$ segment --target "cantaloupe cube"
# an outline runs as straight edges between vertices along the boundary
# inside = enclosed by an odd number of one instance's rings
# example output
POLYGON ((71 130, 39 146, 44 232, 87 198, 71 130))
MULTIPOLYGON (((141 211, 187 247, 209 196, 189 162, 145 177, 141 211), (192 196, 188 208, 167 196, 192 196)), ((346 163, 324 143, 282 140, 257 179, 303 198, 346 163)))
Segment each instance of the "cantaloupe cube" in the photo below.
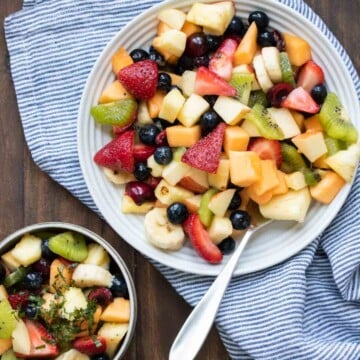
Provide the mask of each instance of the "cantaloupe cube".
POLYGON ((249 141, 250 137, 246 131, 244 130, 239 126, 228 126, 225 130, 223 147, 224 147, 225 152, 228 156, 229 151, 246 151, 249 141))
POLYGON ((167 139, 169 146, 174 147, 179 147, 183 146, 185 147, 189 147, 193 145, 198 142, 201 136, 201 126, 197 125, 189 127, 186 127, 182 125, 175 125, 166 128, 166 133, 167 139))
POLYGON ((304 120, 304 122, 303 122, 305 130, 316 131, 320 132, 324 131, 324 130, 319 120, 318 114, 304 120))
POLYGON ((76 337, 80 337, 89 335, 94 333, 100 320, 100 319, 102 312, 102 307, 99 305, 97 305, 96 309, 93 315, 92 325, 91 330, 89 324, 89 320, 85 320, 81 322, 79 326, 80 326, 81 331, 77 334, 76 333, 76 337))
POLYGON ((229 151, 230 167, 230 178, 232 183, 239 186, 244 187, 249 186, 257 181, 261 178, 261 162, 259 157, 257 153, 252 151, 229 151))
POLYGON ((275 188, 280 184, 279 179, 277 173, 277 169, 276 164, 274 160, 260 160, 261 172, 261 178, 249 186, 249 190, 257 196, 260 196, 266 193, 275 188))
POLYGON ((125 323, 129 322, 130 318, 130 301, 124 298, 120 297, 116 298, 114 298, 114 300, 105 308, 100 317, 100 320, 107 322, 124 323, 125 323))
POLYGON ((157 90, 153 97, 148 100, 147 102, 148 112, 151 118, 155 118, 158 117, 163 101, 164 98, 166 94, 163 91, 157 90))
POLYGON ((212 174, 213 173, 208 173, 208 181, 210 186, 215 188, 219 190, 225 190, 227 187, 229 181, 230 175, 230 160, 225 158, 221 158, 223 159, 220 159, 218 168, 216 173, 212 174))
POLYGON ((302 132, 304 129, 304 125, 303 123, 305 118, 303 114, 299 112, 294 110, 290 110, 290 112, 295 121, 302 132))
POLYGON ((159 36, 166 32, 167 31, 173 28, 164 22, 163 21, 159 21, 157 27, 157 35, 159 36))
POLYGON ((241 204, 239 209, 242 210, 246 211, 248 203, 249 203, 250 199, 245 187, 241 192, 240 190, 241 204))
POLYGON ((292 138, 292 142, 295 144, 299 151, 305 155, 312 163, 323 155, 327 153, 327 148, 324 139, 323 133, 316 131, 309 130, 305 132, 292 138))
POLYGON ((283 33, 283 37, 285 42, 285 49, 288 54, 289 58, 291 64, 298 67, 304 64, 312 58, 311 52, 311 48, 308 42, 302 38, 288 33, 283 33))
POLYGON ((100 96, 99 101, 100 104, 113 102, 119 100, 133 98, 133 97, 124 87, 119 81, 114 81, 114 82, 107 86, 104 90, 100 96))
POLYGON ((190 22, 186 21, 185 22, 181 30, 181 31, 185 33, 187 37, 195 33, 203 31, 201 30, 203 29, 199 26, 190 22))
POLYGON ((11 338, 9 339, 0 339, 0 355, 4 354, 4 353, 12 347, 12 340, 11 338))
POLYGON ((251 64, 256 53, 258 48, 257 43, 258 30, 255 22, 252 22, 250 26, 241 41, 237 49, 234 56, 234 62, 233 60, 235 66, 243 64, 251 64))
POLYGON ((49 290, 52 293, 56 293, 59 289, 60 291, 64 290, 70 286, 72 277, 73 269, 66 263, 59 259, 54 259, 50 267, 49 290))
POLYGON ((246 190, 247 194, 251 200, 260 205, 261 205, 265 204, 271 200, 273 195, 272 190, 269 191, 261 195, 256 194, 253 187, 247 187, 246 190))
POLYGON ((117 75, 120 70, 125 67, 132 64, 133 62, 132 58, 126 50, 125 48, 121 47, 113 56, 111 62, 112 60, 112 68, 113 72, 117 75))
POLYGON ((289 191, 286 181, 286 174, 283 172, 279 170, 277 170, 277 174, 279 182, 279 185, 275 187, 272 191, 273 195, 279 195, 284 194, 289 191))
POLYGON ((313 198, 318 201, 324 204, 329 204, 336 196, 346 183, 344 179, 336 173, 332 171, 327 171, 319 183, 314 186, 310 187, 310 193, 313 198))
POLYGON ((313 166, 317 168, 324 169, 330 169, 330 166, 328 165, 326 160, 328 156, 327 157, 327 154, 323 155, 319 158, 313 162, 313 166))
POLYGON ((181 76, 174 73, 168 72, 166 73, 170 76, 171 80, 173 86, 174 85, 178 86, 180 84, 182 76, 181 78, 181 76))

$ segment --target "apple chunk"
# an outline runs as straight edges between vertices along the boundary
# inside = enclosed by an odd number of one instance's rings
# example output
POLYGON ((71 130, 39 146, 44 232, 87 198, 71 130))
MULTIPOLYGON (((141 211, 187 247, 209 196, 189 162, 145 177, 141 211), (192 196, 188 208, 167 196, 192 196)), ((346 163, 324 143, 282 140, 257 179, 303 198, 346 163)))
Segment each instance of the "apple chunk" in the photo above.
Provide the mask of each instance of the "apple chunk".
POLYGON ((251 109, 247 106, 243 104, 239 101, 233 98, 224 96, 219 96, 214 105, 214 109, 222 118, 227 124, 231 125, 235 125, 242 120, 245 116, 251 109))
POLYGON ((190 171, 187 172, 184 177, 180 180, 179 185, 186 189, 191 191, 195 193, 203 193, 209 188, 208 175, 207 173, 198 169, 194 168, 190 168, 190 171))
POLYGON ((236 189, 229 189, 217 193, 211 197, 211 198, 208 205, 209 209, 217 216, 220 217, 224 217, 227 210, 235 193, 236 189))

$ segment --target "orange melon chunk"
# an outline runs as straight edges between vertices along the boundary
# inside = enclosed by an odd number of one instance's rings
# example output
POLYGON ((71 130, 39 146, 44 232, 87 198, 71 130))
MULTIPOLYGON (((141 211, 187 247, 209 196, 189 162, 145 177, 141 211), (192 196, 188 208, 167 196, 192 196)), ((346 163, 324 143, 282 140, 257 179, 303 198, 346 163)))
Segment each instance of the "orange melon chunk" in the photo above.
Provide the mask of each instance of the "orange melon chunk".
POLYGON ((260 205, 266 204, 268 202, 272 199, 273 194, 271 190, 261 195, 256 194, 253 187, 248 187, 247 189, 246 187, 247 196, 248 194, 249 198, 255 202, 260 205))
POLYGON ((158 36, 162 34, 167 31, 172 29, 172 27, 171 27, 165 23, 161 21, 159 21, 157 27, 157 34, 158 36))
POLYGON ((261 175, 260 179, 249 186, 248 190, 250 190, 251 194, 254 194, 259 197, 266 193, 267 193, 277 187, 280 183, 277 173, 276 165, 274 160, 260 160, 261 171, 261 175))
POLYGON ((165 93, 162 91, 158 90, 153 97, 148 100, 147 103, 148 111, 151 118, 155 118, 158 117, 163 100, 165 96, 165 93))
POLYGON ((325 175, 323 176, 321 180, 317 185, 310 187, 310 193, 313 198, 318 201, 324 204, 329 204, 336 196, 346 183, 344 179, 336 173, 332 171, 327 171, 325 175))
POLYGON ((258 48, 257 43, 258 30, 255 22, 252 22, 240 43, 234 55, 234 64, 235 66, 243 64, 251 64, 258 48))
POLYGON ((124 99, 134 98, 133 97, 123 86, 119 81, 114 81, 114 82, 107 86, 104 90, 100 96, 99 101, 100 104, 108 103, 124 99))
POLYGON ((187 37, 188 37, 193 34, 197 32, 201 32, 202 30, 203 29, 199 26, 190 22, 186 21, 185 22, 181 30, 181 31, 185 33, 187 37))
POLYGON ((261 162, 259 157, 257 153, 252 151, 229 151, 230 167, 230 178, 232 183, 239 186, 244 187, 249 186, 257 181, 261 179, 261 162))
POLYGON ((279 182, 279 185, 275 187, 272 191, 273 195, 281 195, 287 193, 289 189, 288 186, 286 182, 286 178, 285 173, 279 170, 277 170, 277 174, 279 182))
POLYGON ((292 34, 284 33, 283 36, 285 43, 285 49, 288 54, 289 58, 291 64, 298 67, 304 64, 312 58, 311 52, 311 48, 308 42, 301 38, 292 34))
POLYGON ((113 72, 117 75, 120 70, 125 67, 132 64, 133 60, 132 59, 128 53, 125 48, 120 48, 113 56, 111 62, 112 60, 112 68, 113 72))
POLYGON ((244 130, 239 126, 228 126, 225 131, 224 138, 224 144, 223 144, 225 152, 228 156, 230 150, 235 151, 246 151, 249 141, 250 137, 246 131, 244 130))
POLYGON ((319 120, 318 114, 304 120, 304 124, 305 130, 320 131, 320 132, 324 131, 324 130, 319 120))
POLYGON ((124 323, 129 322, 130 318, 130 301, 124 298, 115 298, 112 303, 109 304, 104 310, 100 317, 100 320, 107 322, 124 323))
POLYGON ((93 322, 92 327, 90 330, 89 324, 89 320, 85 320, 81 322, 80 327, 80 328, 82 331, 77 334, 76 333, 76 337, 88 336, 89 334, 93 334, 96 330, 98 323, 99 323, 102 312, 102 309, 100 305, 98 305, 93 315, 93 322))
POLYGON ((189 127, 186 127, 182 125, 169 126, 171 127, 166 128, 167 139, 169 146, 174 147, 179 147, 183 146, 186 147, 190 147, 199 141, 201 134, 201 126, 197 125, 189 127))
POLYGON ((4 354, 4 353, 12 347, 12 340, 11 338, 9 339, 0 339, 0 355, 4 354))
POLYGON ((62 290, 70 286, 72 277, 73 270, 68 266, 70 263, 68 264, 59 259, 54 259, 50 267, 49 292, 56 294, 57 290, 62 290))

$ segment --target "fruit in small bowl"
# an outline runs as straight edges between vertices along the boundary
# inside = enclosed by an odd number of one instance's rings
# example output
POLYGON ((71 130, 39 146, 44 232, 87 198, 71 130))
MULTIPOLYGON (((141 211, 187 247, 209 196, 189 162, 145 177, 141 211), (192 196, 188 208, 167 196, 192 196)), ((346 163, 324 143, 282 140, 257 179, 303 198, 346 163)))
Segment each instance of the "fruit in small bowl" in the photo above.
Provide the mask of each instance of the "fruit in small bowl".
POLYGON ((136 297, 134 285, 127 267, 118 253, 103 238, 84 228, 76 225, 55 222, 32 225, 19 230, 3 240, 0 247, 0 313, 2 324, 0 330, 0 351, 1 359, 37 359, 41 358, 65 360, 121 359, 128 347, 134 332, 136 317, 136 297))

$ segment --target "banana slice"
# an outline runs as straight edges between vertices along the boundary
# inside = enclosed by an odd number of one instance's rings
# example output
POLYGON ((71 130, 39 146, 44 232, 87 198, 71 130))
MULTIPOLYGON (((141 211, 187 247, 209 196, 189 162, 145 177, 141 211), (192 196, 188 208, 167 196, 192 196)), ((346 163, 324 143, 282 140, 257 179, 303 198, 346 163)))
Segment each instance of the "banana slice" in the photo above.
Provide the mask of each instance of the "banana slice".
POLYGON ((149 242, 155 246, 162 249, 171 251, 180 249, 183 245, 185 240, 185 235, 181 225, 175 225, 169 222, 167 217, 166 208, 154 208, 146 214, 144 222, 145 228, 145 234, 149 242))
POLYGON ((92 264, 79 264, 75 269, 72 278, 72 282, 73 280, 75 286, 82 288, 89 287, 98 286, 111 287, 113 277, 110 272, 102 267, 92 264))
POLYGON ((104 173, 109 180, 113 183, 117 185, 121 185, 131 181, 136 180, 133 174, 132 173, 118 172, 108 168, 103 168, 104 173))
POLYGON ((254 57, 253 61, 253 65, 258 82, 264 92, 266 93, 273 85, 265 66, 264 60, 261 54, 259 54, 254 57))

